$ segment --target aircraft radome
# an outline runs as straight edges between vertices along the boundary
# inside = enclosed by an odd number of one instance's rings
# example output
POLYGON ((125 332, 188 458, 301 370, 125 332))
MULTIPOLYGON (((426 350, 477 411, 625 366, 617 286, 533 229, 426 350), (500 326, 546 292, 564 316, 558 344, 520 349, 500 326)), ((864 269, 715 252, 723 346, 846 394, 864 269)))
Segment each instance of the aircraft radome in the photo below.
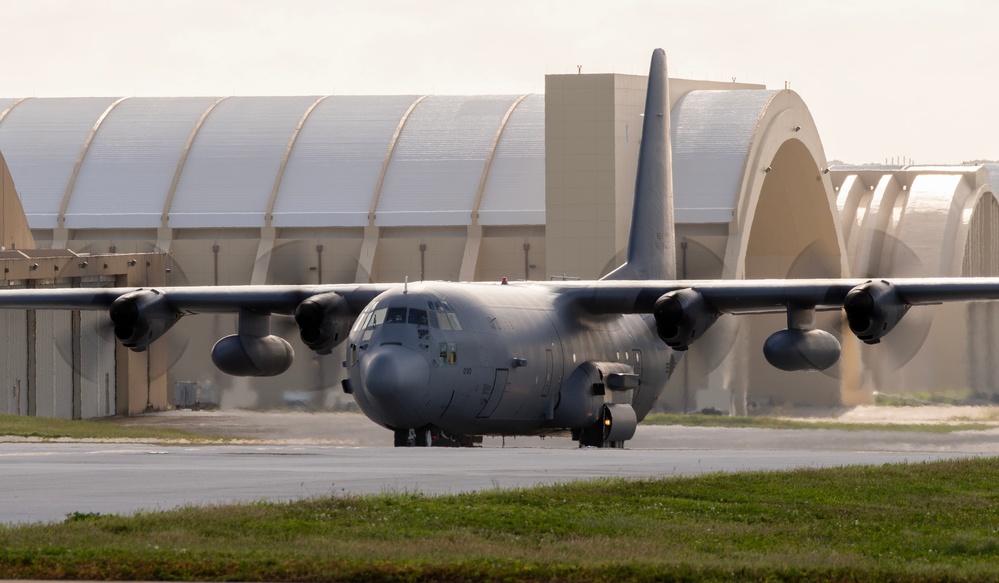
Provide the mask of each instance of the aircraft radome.
POLYGON ((824 370, 839 359, 841 345, 830 333, 815 328, 815 310, 844 309, 850 329, 865 343, 878 343, 914 305, 999 298, 999 278, 675 281, 669 118, 665 54, 657 49, 652 57, 627 262, 600 281, 317 285, 11 290, 0 291, 0 308, 108 310, 117 339, 132 350, 143 351, 186 314, 238 312, 238 333, 219 339, 212 351, 212 360, 225 374, 268 377, 287 371, 295 355, 288 341, 270 333, 271 314, 294 314, 303 342, 325 356, 341 345, 347 376, 342 385, 371 420, 395 432, 395 445, 470 445, 481 435, 517 435, 568 432, 583 446, 622 447, 662 393, 684 350, 724 313, 787 312, 788 327, 768 337, 763 352, 770 364, 785 370, 824 370))

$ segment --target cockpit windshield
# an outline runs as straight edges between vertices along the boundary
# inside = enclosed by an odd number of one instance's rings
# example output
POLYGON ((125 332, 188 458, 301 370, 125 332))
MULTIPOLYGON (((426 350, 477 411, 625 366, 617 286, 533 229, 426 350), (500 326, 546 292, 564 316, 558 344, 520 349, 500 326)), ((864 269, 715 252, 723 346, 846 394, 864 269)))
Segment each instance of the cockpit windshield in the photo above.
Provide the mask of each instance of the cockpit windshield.
POLYGON ((387 313, 385 319, 385 323, 406 323, 407 308, 403 307, 392 307, 387 309, 387 313))
MULTIPOLYGON (((383 325, 392 324, 401 324, 414 325, 419 328, 432 328, 444 330, 462 330, 461 325, 457 315, 447 301, 430 300, 426 302, 426 309, 419 307, 399 306, 368 308, 360 314, 353 328, 354 333, 363 331, 361 338, 362 342, 369 339, 374 331, 383 325)), ((419 338, 425 338, 428 333, 422 333, 419 338)))
POLYGON ((415 324, 419 326, 428 326, 428 318, 426 310, 415 308, 409 308, 408 323, 411 324, 415 324))

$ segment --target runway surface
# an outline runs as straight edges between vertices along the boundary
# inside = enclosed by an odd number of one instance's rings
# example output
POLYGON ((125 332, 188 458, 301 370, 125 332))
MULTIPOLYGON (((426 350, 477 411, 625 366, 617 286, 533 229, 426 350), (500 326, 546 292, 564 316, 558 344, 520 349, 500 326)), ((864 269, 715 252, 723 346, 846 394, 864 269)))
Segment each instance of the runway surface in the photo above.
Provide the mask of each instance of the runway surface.
MULTIPOLYGON (((576 449, 567 439, 525 439, 487 440, 486 447, 471 449, 409 449, 378 445, 341 445, 296 440, 255 445, 171 446, 145 444, 0 442, 0 523, 61 521, 73 511, 123 514, 182 506, 353 494, 418 492, 434 494, 526 486, 604 477, 680 476, 722 471, 768 470, 860 464, 911 463, 949 458, 999 455, 999 431, 961 432, 942 435, 867 431, 728 429, 642 426, 627 450, 576 449)), ((382 430, 371 433, 382 440, 382 430)))

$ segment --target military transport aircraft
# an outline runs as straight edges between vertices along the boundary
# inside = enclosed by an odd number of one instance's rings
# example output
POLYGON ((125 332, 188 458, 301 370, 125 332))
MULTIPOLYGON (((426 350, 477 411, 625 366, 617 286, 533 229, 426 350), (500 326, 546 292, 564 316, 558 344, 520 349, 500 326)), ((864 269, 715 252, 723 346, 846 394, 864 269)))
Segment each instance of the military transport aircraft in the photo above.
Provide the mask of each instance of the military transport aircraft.
POLYGON ((238 332, 217 341, 211 359, 225 374, 247 376, 273 376, 288 370, 295 355, 288 341, 270 333, 271 314, 294 315, 304 344, 321 355, 345 345, 343 387, 371 420, 395 432, 395 445, 471 444, 476 436, 542 434, 570 431, 581 446, 622 447, 659 397, 684 350, 725 313, 787 312, 787 327, 768 337, 762 350, 769 363, 783 370, 822 370, 838 361, 841 345, 831 333, 815 328, 815 310, 844 310, 851 331, 870 345, 891 331, 911 306, 956 301, 999 299, 999 279, 795 280, 675 281, 669 118, 665 55, 661 49, 654 52, 650 72, 627 262, 600 281, 317 285, 15 290, 0 291, 0 308, 55 309, 108 309, 117 339, 135 352, 144 350, 186 314, 221 312, 238 313, 238 332))

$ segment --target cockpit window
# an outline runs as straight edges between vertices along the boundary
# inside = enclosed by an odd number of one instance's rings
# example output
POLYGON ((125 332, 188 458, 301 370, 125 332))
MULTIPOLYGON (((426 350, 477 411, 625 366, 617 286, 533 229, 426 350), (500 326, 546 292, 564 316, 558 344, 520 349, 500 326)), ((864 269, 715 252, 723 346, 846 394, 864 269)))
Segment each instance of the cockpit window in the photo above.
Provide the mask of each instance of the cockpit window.
POLYGON ((407 312, 407 308, 403 307, 390 307, 387 312, 385 323, 406 323, 407 312))
POLYGON ((362 313, 357 325, 357 329, 363 329, 364 331, 360 340, 365 341, 369 340, 372 334, 373 330, 385 322, 387 310, 385 307, 371 311, 366 315, 362 313))
POLYGON ((427 312, 424 310, 416 308, 412 308, 409 310, 408 321, 409 324, 415 324, 419 326, 428 326, 428 319, 427 312))
POLYGON ((363 331, 361 340, 366 341, 370 339, 374 330, 385 324, 399 323, 414 325, 421 327, 441 327, 438 321, 443 321, 447 329, 451 329, 450 322, 445 312, 441 312, 439 318, 437 313, 418 308, 409 308, 402 306, 395 306, 376 309, 367 309, 360 314, 353 327, 353 331, 363 331))
POLYGON ((370 316, 370 309, 365 309, 357 318, 352 329, 352 333, 353 332, 363 329, 365 327, 367 320, 370 316))

